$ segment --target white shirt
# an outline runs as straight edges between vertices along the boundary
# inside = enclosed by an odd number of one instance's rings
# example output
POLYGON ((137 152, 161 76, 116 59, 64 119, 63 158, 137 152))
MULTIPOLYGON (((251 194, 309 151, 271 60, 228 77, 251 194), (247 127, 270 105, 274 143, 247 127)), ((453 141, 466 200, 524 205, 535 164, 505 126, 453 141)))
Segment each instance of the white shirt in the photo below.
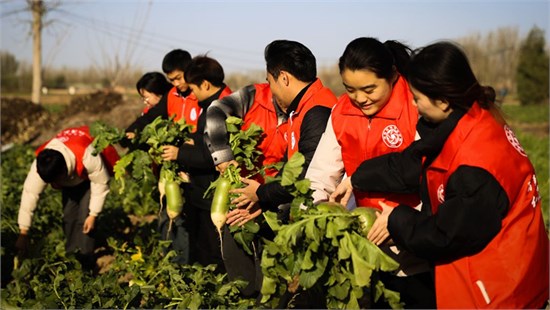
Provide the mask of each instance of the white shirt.
MULTIPOLYGON (((100 155, 95 156, 91 154, 94 150, 91 143, 85 151, 83 158, 83 165, 90 181, 90 204, 89 202, 90 215, 97 216, 102 210, 106 197, 109 192, 109 185, 110 175, 100 155)), ((39 197, 48 184, 42 180, 37 171, 36 158, 31 165, 29 172, 24 183, 18 218, 18 222, 20 229, 30 229, 34 210, 36 209, 39 197)), ((74 153, 64 144, 60 140, 53 138, 44 148, 59 151, 63 156, 67 165, 67 171, 69 171, 69 176, 60 181, 59 185, 63 187, 72 187, 84 182, 84 179, 80 178, 76 171, 76 161, 74 153)))

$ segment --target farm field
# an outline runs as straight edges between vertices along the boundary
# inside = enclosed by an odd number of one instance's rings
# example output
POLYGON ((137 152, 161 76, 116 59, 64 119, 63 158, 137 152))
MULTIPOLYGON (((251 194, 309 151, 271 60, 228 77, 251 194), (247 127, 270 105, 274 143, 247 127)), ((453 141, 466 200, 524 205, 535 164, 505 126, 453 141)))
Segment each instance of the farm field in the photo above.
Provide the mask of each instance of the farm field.
MULTIPOLYGON (((229 281, 226 274, 216 274, 213 267, 183 266, 172 263, 173 252, 165 253, 166 242, 160 242, 157 229, 158 193, 153 188, 145 191, 142 183, 127 181, 123 195, 120 182, 111 182, 111 190, 103 210, 96 222, 99 244, 96 254, 98 263, 96 272, 85 272, 74 255, 65 253, 62 223, 62 206, 60 193, 49 187, 42 195, 35 213, 31 233, 31 251, 26 259, 16 257, 15 243, 18 233, 17 216, 23 183, 34 156, 34 148, 61 128, 100 120, 120 129, 125 128, 139 113, 142 107, 137 97, 103 93, 92 93, 70 99, 57 97, 32 113, 24 113, 23 102, 15 102, 13 98, 2 98, 2 146, 12 146, 1 153, 1 185, 2 199, 1 222, 1 308, 46 308, 50 309, 71 308, 138 308, 147 309, 180 308, 198 309, 211 308, 255 308, 255 299, 241 297, 237 289, 245 284, 240 281, 229 281), (16 110, 9 115, 18 125, 11 128, 13 135, 5 136, 5 124, 12 124, 4 119, 7 109, 16 110), (17 114, 28 115, 31 119, 19 119, 17 114)), ((541 195, 546 227, 549 227, 549 106, 522 106, 504 103, 503 108, 508 121, 535 167, 541 195)))

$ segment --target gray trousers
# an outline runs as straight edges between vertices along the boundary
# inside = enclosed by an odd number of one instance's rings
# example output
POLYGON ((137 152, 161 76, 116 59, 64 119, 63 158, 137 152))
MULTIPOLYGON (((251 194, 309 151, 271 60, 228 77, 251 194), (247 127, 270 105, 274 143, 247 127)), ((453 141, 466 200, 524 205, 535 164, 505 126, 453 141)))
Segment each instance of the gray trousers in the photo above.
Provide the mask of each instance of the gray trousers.
POLYGON ((90 190, 90 181, 86 181, 74 187, 67 187, 62 189, 62 200, 64 213, 63 218, 64 228, 64 232, 66 239, 66 249, 67 253, 77 251, 82 255, 89 256, 93 255, 95 244, 95 231, 93 230, 87 234, 83 234, 83 225, 89 214, 90 190))

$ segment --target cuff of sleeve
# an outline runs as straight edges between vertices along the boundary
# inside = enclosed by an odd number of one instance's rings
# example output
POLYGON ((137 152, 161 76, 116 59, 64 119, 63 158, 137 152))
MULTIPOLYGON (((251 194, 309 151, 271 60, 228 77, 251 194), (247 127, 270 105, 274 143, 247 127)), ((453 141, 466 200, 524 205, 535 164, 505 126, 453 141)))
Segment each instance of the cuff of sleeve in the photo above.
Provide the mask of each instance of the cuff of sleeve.
POLYGON ((212 153, 211 155, 215 165, 217 165, 221 163, 230 161, 234 159, 234 157, 231 149, 229 148, 227 149, 219 150, 212 153))
POLYGON ((99 213, 98 212, 94 212, 90 211, 89 214, 90 215, 96 217, 97 217, 99 213))

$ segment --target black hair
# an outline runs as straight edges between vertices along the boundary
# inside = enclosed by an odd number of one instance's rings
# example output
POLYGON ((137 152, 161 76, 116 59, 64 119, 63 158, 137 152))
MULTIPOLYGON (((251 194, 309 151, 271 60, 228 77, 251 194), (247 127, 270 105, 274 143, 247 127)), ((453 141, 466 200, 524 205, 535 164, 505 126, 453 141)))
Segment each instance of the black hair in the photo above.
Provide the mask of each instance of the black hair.
POLYGON ((163 96, 172 88, 172 84, 168 82, 166 78, 162 73, 158 72, 147 72, 137 81, 136 86, 137 92, 140 93, 142 89, 146 90, 150 92, 159 96, 163 96))
POLYGON ((410 85, 431 99, 438 100, 447 101, 452 108, 458 108, 464 110, 468 110, 472 105, 477 100, 482 108, 489 109, 494 106, 495 92, 493 88, 489 86, 481 86, 476 78, 465 54, 461 48, 456 44, 449 41, 442 41, 419 49, 414 52, 410 63, 408 80, 410 85))
POLYGON ((341 74, 345 69, 354 70, 368 70, 374 72, 378 78, 382 78, 391 81, 397 72, 405 76, 407 75, 408 67, 412 51, 408 46, 397 41, 387 41, 383 43, 376 38, 366 37, 360 37, 352 41, 347 45, 343 54, 339 59, 339 70, 341 74))
POLYGON ((37 171, 39 175, 46 183, 50 183, 54 181, 59 177, 68 175, 67 166, 64 158, 62 154, 58 151, 50 149, 43 149, 37 156, 36 163, 37 161, 37 171))
POLYGON ((266 46, 264 53, 266 64, 267 72, 275 78, 277 78, 282 70, 287 71, 299 80, 303 82, 311 82, 315 81, 317 74, 316 61, 315 57, 309 49, 299 42, 286 40, 275 40, 266 46))
POLYGON ((223 86, 225 77, 223 69, 220 63, 216 60, 205 55, 200 55, 193 58, 185 71, 185 79, 186 83, 191 84, 199 85, 205 80, 209 82, 213 85, 219 87, 223 86))
POLYGON ((174 71, 179 70, 185 72, 187 66, 188 66, 192 59, 190 53, 184 50, 180 49, 175 49, 166 54, 163 59, 162 64, 162 69, 165 74, 168 74, 174 71))

